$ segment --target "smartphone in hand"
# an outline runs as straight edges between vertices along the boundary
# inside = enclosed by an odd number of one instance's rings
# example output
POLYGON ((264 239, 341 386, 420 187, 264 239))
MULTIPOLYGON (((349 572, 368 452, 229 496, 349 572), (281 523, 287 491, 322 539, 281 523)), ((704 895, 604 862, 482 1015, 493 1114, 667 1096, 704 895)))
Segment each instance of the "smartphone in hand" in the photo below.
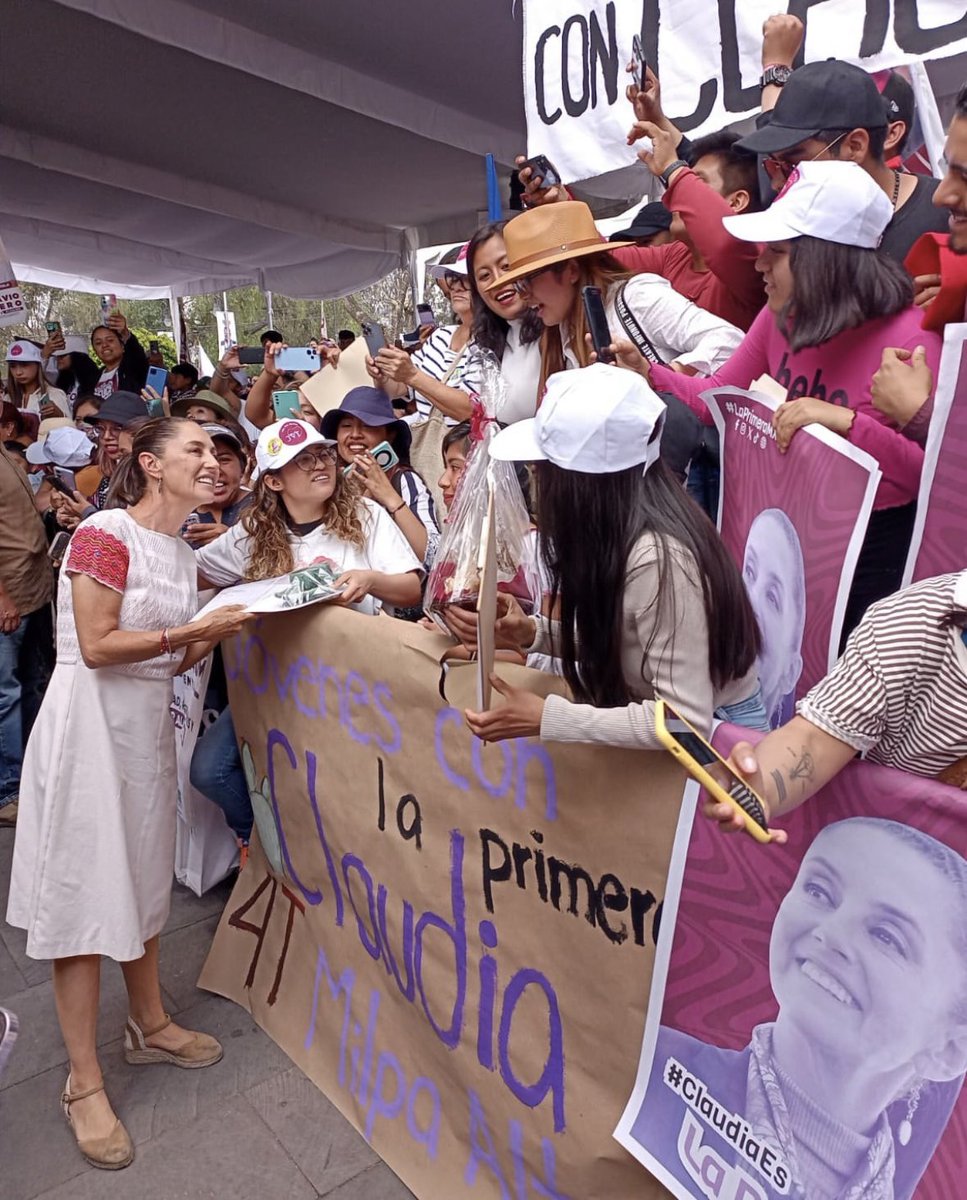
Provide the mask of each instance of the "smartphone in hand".
POLYGON ((146 387, 153 389, 160 398, 167 384, 168 372, 163 368, 152 366, 148 368, 146 380, 146 387))
POLYGON ((299 390, 280 390, 273 393, 272 398, 273 411, 277 420, 282 420, 290 418, 301 419, 301 410, 300 406, 301 396, 299 390))
POLYGON ((555 186, 560 186, 563 182, 559 172, 552 162, 545 155, 537 155, 523 162, 517 170, 521 171, 529 167, 531 174, 530 183, 539 185, 540 189, 548 189, 555 186))
POLYGON ((632 77, 637 91, 643 91, 647 80, 647 65, 640 36, 636 33, 633 38, 632 61, 632 77))
POLYGON ((380 468, 386 473, 399 463, 398 456, 389 442, 384 440, 370 451, 371 456, 380 468))
POLYGON ((375 358, 379 351, 387 346, 384 332, 382 328, 379 324, 373 323, 361 322, 361 328, 370 356, 375 358))
POLYGON ((599 362, 611 364, 615 363, 615 356, 610 347, 613 340, 609 326, 603 300, 602 291, 599 287, 589 285, 582 288, 582 297, 586 318, 594 349, 599 362))
POLYGON ((744 816, 744 832, 760 843, 769 843, 769 835, 765 804, 744 779, 740 777, 699 733, 664 700, 656 699, 655 728, 658 739, 675 757, 691 776, 699 782, 716 802, 725 803, 744 816))
POLYGON ((256 365, 260 366, 264 363, 265 353, 262 347, 251 347, 239 346, 237 349, 237 354, 240 365, 256 365))
POLYGON ((319 353, 310 347, 286 347, 278 352, 275 358, 275 366, 277 370, 289 372, 299 371, 313 373, 320 369, 321 363, 319 353))

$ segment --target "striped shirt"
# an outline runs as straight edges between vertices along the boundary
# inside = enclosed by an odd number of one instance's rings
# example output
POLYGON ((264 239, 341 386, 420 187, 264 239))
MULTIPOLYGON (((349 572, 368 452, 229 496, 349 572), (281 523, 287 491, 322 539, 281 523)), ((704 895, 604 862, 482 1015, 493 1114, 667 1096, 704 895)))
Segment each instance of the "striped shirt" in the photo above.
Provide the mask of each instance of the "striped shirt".
POLYGON ((797 706, 798 715, 864 754, 869 761, 930 778, 967 755, 967 648, 958 629, 940 629, 941 620, 955 609, 967 608, 967 575, 966 571, 924 580, 871 606, 849 639, 843 655, 831 671, 797 706))
MULTIPOLYGON (((463 381, 463 373, 470 360, 466 352, 461 355, 451 348, 451 340, 459 325, 449 325, 437 328, 420 349, 414 352, 412 359, 414 366, 439 382, 446 380, 447 385, 469 392, 473 390, 471 385, 463 381)), ((419 414, 426 418, 433 410, 431 402, 418 391, 412 390, 419 414)), ((446 416, 446 424, 455 426, 458 422, 446 416)))

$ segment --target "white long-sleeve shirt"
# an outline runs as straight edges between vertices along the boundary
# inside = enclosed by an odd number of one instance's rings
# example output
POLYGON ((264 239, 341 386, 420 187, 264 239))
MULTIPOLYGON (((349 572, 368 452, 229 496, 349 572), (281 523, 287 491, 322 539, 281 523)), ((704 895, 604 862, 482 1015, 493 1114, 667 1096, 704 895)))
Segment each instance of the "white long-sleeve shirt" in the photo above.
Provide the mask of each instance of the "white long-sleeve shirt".
MULTIPOLYGON (((658 355, 667 363, 676 362, 692 368, 702 375, 713 373, 730 358, 744 337, 743 331, 688 300, 675 290, 665 278, 644 272, 629 279, 625 285, 624 298, 658 355)), ((616 339, 632 340, 616 313, 615 302, 621 284, 609 289, 605 304, 610 331, 616 339)), ((577 367, 579 363, 572 345, 570 330, 562 325, 564 353, 569 366, 577 367)))

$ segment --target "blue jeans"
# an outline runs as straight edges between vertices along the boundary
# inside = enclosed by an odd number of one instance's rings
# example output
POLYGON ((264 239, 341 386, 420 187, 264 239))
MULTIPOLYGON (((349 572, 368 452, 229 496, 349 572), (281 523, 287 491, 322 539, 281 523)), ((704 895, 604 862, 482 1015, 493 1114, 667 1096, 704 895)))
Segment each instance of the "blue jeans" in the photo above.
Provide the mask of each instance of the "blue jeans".
POLYGON ((718 516, 720 481, 720 465, 717 459, 705 448, 699 450, 689 465, 685 487, 687 492, 707 514, 713 523, 717 523, 718 516))
POLYGON ((754 693, 742 701, 721 707, 715 710, 714 716, 721 720, 737 725, 768 733, 771 727, 764 705, 761 688, 757 687, 754 693))
POLYGON ((229 707, 225 708, 216 720, 197 741, 192 757, 189 776, 192 786, 221 808, 228 825, 242 842, 248 844, 254 820, 251 801, 229 707))
POLYGON ((43 698, 53 666, 53 633, 51 609, 49 604, 23 617, 15 632, 7 634, 0 633, 0 808, 18 798, 24 748, 43 698))

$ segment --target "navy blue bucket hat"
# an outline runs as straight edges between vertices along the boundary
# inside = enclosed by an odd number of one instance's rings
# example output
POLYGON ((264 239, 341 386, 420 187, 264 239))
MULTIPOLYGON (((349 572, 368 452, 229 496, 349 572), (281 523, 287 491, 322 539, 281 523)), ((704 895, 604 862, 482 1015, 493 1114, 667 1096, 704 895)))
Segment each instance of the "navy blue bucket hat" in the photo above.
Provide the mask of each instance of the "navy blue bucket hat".
POLYGON ((408 462, 412 437, 409 425, 397 417, 390 398, 385 392, 374 387, 360 386, 349 391, 337 409, 332 409, 323 416, 321 431, 324 437, 335 440, 339 424, 344 416, 356 417, 363 424, 372 427, 384 426, 393 431, 392 443, 399 458, 404 462, 408 462))

